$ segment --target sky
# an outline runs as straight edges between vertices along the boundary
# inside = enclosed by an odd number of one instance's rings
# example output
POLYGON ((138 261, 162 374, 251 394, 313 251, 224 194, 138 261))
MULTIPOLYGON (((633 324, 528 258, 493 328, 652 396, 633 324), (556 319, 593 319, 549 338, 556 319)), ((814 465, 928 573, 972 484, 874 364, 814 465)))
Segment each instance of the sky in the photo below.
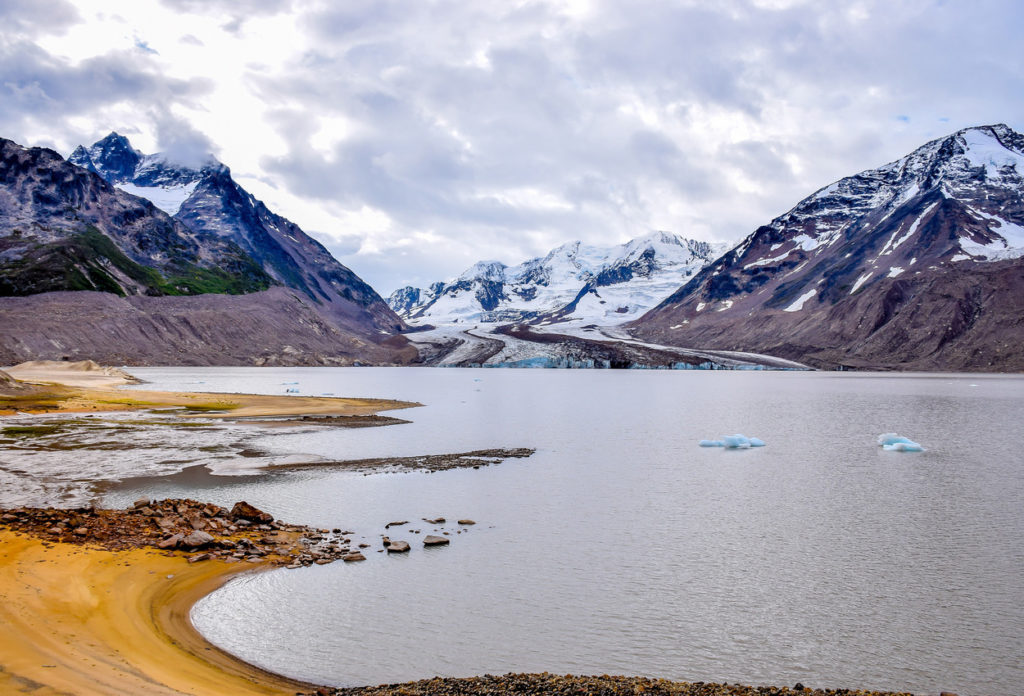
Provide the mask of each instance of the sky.
POLYGON ((607 246, 661 229, 704 241, 736 242, 833 180, 897 159, 930 140, 969 126, 1001 122, 1024 131, 1024 4, 1015 0, 716 0, 712 1, 490 0, 347 0, 0 0, 0 135, 27 146, 48 146, 65 155, 116 130, 145 153, 161 151, 187 164, 210 152, 230 167, 237 181, 274 211, 294 221, 385 296, 404 284, 422 287, 457 275, 480 259, 515 264, 572 240, 607 246))

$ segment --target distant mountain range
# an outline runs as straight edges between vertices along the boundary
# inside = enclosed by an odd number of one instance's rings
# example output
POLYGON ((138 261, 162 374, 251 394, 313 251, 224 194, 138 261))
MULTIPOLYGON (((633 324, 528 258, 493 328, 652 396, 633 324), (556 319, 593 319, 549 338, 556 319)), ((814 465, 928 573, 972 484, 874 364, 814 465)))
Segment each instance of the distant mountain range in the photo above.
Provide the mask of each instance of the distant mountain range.
POLYGON ((713 244, 692 240, 667 232, 657 232, 620 245, 601 247, 576 241, 561 245, 542 257, 534 258, 511 267, 497 261, 480 261, 455 279, 435 283, 425 289, 407 287, 394 292, 388 299, 389 306, 410 323, 440 325, 463 324, 511 324, 577 320, 602 325, 615 325, 637 318, 672 293, 683 283, 728 248, 726 244, 713 244))
POLYGON ((893 163, 839 180, 808 197, 730 249, 659 232, 611 248, 572 242, 516 266, 482 261, 453 280, 396 291, 386 302, 295 224, 273 213, 235 182, 229 169, 211 157, 196 169, 140 152, 118 133, 74 151, 67 162, 54 151, 0 142, 0 364, 40 358, 92 359, 114 364, 404 364, 649 367, 800 367, 789 360, 823 368, 1024 371, 1024 137, 1003 124, 965 129, 927 144, 893 163))
POLYGON ((791 210, 758 229, 629 327, 635 336, 661 344, 758 351, 826 367, 967 370, 1024 370, 1024 366, 1024 137, 1003 124, 965 129, 927 144, 893 163, 837 181, 801 201, 791 210))
POLYGON ((377 293, 295 224, 275 214, 235 182, 228 168, 211 158, 199 169, 177 165, 160 155, 145 155, 131 147, 128 139, 113 132, 90 147, 78 147, 67 161, 46 148, 27 148, 0 138, 0 296, 26 298, 5 307, 30 325, 8 327, 0 339, 0 361, 57 357, 120 358, 120 362, 148 362, 157 354, 189 363, 280 363, 345 364, 360 360, 380 363, 409 362, 416 353, 399 334, 407 328, 377 293), (53 307, 41 294, 62 291, 92 291, 124 297, 120 304, 99 296, 89 305, 86 294, 74 299, 80 317, 91 316, 89 326, 71 316, 58 324, 45 312, 32 319, 32 303, 53 307), (96 346, 111 344, 105 355, 83 354, 73 346, 83 342, 96 346), (112 336, 106 320, 111 313, 123 315, 122 324, 112 336), (244 307, 246 334, 234 331, 244 307), (176 310, 179 305, 197 313, 193 322, 176 310), (172 298, 185 296, 201 296, 186 303, 172 298), (209 342, 219 329, 222 341, 209 342))

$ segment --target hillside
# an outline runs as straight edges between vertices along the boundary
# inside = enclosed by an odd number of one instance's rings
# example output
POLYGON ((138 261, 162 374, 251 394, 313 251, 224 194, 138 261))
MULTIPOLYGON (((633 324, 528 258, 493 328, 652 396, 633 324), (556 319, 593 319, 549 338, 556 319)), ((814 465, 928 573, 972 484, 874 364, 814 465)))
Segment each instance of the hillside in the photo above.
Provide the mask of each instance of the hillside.
POLYGON ((786 213, 757 230, 628 328, 636 337, 670 345, 757 351, 828 368, 1015 371, 1024 369, 1024 258, 1024 137, 1002 124, 966 129, 927 144, 895 162, 842 179, 814 193, 786 213))

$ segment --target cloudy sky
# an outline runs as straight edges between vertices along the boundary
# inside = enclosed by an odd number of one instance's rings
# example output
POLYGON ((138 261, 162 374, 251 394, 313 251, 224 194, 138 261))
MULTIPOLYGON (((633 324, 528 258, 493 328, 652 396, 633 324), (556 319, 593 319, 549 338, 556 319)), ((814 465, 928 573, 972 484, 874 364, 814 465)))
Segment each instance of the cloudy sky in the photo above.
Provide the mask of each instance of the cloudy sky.
POLYGON ((0 0, 0 135, 24 144, 50 146, 65 155, 115 129, 144 152, 165 151, 186 161, 210 150, 229 167, 243 186, 327 245, 337 256, 384 295, 404 284, 422 285, 458 274, 478 259, 516 263, 573 239, 609 245, 659 229, 709 241, 735 241, 837 178, 896 159, 926 141, 970 125, 1002 122, 1024 131, 1024 4, 1015 0, 720 0, 667 2, 580 0, 407 0, 102 0, 0 0))

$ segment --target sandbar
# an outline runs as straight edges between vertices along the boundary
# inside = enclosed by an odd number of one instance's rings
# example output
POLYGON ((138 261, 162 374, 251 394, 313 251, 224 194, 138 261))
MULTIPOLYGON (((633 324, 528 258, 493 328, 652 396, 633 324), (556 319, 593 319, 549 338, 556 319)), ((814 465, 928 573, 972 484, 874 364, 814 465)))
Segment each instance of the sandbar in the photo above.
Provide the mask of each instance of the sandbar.
POLYGON ((0 390, 0 415, 19 413, 85 413, 178 408, 183 416, 220 419, 313 416, 368 416, 384 411, 421 406, 417 403, 386 399, 325 397, 293 395, 267 395, 137 390, 120 390, 117 386, 139 382, 129 375, 115 368, 102 367, 91 361, 68 363, 49 361, 35 361, 8 368, 4 372, 18 382, 0 390))

